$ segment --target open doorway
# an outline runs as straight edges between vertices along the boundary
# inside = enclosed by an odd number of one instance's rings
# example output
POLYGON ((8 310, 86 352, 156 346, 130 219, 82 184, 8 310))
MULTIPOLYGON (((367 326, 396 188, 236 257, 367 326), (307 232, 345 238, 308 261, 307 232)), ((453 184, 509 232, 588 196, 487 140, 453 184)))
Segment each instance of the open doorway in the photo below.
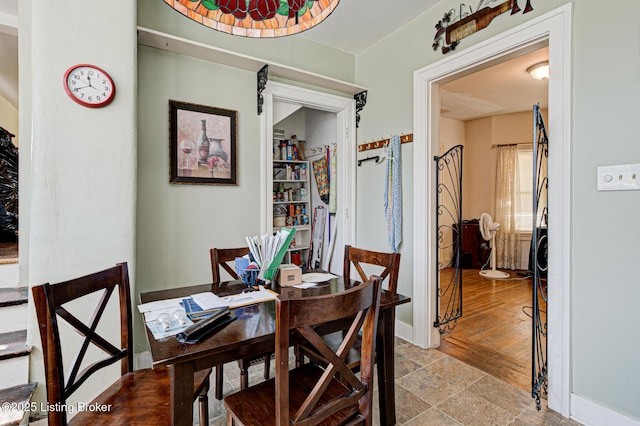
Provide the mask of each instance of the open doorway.
MULTIPOLYGON (((531 350, 532 280, 529 271, 529 256, 532 233, 532 178, 533 174, 532 151, 533 105, 538 104, 546 116, 548 97, 548 80, 535 80, 527 71, 533 65, 548 62, 548 47, 544 47, 440 85, 440 122, 439 157, 458 145, 464 154, 461 163, 461 224, 442 223, 450 216, 440 215, 439 228, 443 232, 438 249, 440 287, 445 289, 448 284, 460 285, 461 316, 442 328, 440 350, 526 391, 531 387, 531 350), (495 221, 497 206, 507 204, 515 206, 507 212, 511 219, 497 231, 501 247, 495 259, 491 257, 498 251, 481 231, 483 215, 495 221), (513 170, 505 170, 510 176, 497 176, 499 151, 507 148, 516 160, 513 170), (497 191, 499 180, 507 179, 514 184, 507 200, 497 191), (481 274, 497 267, 506 278, 490 279, 481 274), (453 257, 456 250, 457 263, 453 257)), ((440 317, 444 318, 453 292, 442 291, 440 295, 440 317)), ((508 221, 502 214, 499 221, 508 221)))
POLYGON ((567 4, 421 69, 414 72, 414 163, 425 165, 414 169, 414 257, 425 262, 414 262, 413 280, 414 284, 413 292, 414 308, 413 313, 414 343, 422 347, 439 347, 441 335, 434 325, 436 318, 436 288, 437 268, 433 268, 436 251, 435 202, 434 182, 436 173, 434 159, 438 152, 440 105, 439 86, 460 77, 549 45, 550 78, 549 83, 549 138, 554 144, 549 158, 548 173, 550 184, 548 195, 549 220, 554 226, 550 227, 547 236, 549 244, 547 277, 549 304, 547 313, 549 333, 548 338, 548 407, 564 416, 569 416, 571 396, 570 368, 571 364, 570 270, 571 237, 570 211, 571 175, 571 66, 571 4, 567 4))
MULTIPOLYGON (((355 101, 351 98, 333 95, 291 85, 269 81, 264 94, 264 103, 261 121, 263 178, 262 184, 263 196, 262 233, 271 233, 280 227, 275 218, 278 207, 294 207, 294 214, 283 214, 289 218, 298 217, 298 223, 289 226, 296 227, 296 243, 288 256, 296 255, 294 263, 301 261, 304 265, 320 245, 321 249, 317 257, 321 268, 329 271, 338 272, 342 270, 344 246, 355 241, 355 113, 355 101), (276 155, 274 143, 282 143, 283 139, 291 142, 294 136, 297 142, 293 143, 304 160, 291 165, 306 169, 305 177, 307 184, 301 184, 310 190, 308 196, 294 199, 293 206, 290 201, 278 201, 276 187, 280 180, 275 169, 291 162, 276 155), (316 175, 319 169, 317 161, 325 158, 324 168, 335 171, 334 184, 330 186, 328 194, 334 193, 335 199, 328 195, 325 200, 318 190, 316 175), (315 207, 320 207, 318 214, 326 214, 322 233, 314 228, 315 207), (298 215, 297 208, 306 209, 306 213, 298 215)), ((292 261, 292 257, 288 257, 286 261, 292 261)))

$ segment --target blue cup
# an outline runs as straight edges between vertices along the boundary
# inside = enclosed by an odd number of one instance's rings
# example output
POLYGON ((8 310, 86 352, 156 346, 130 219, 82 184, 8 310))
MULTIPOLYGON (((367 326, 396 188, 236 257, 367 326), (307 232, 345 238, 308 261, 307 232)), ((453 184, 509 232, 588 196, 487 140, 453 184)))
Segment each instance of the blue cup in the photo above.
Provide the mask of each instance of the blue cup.
POLYGON ((237 274, 239 275, 243 275, 244 271, 248 268, 249 264, 249 259, 244 257, 236 257, 235 260, 235 269, 237 274))

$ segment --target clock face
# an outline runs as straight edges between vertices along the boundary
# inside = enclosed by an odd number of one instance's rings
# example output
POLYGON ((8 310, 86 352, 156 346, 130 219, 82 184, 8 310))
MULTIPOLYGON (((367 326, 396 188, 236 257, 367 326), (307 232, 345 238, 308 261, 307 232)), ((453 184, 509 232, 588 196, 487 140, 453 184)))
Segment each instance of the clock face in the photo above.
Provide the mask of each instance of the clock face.
POLYGON ((66 71, 63 81, 66 93, 75 101, 81 105, 94 108, 106 106, 114 99, 115 93, 115 86, 113 81, 107 73, 94 65, 82 64, 73 66, 66 71))

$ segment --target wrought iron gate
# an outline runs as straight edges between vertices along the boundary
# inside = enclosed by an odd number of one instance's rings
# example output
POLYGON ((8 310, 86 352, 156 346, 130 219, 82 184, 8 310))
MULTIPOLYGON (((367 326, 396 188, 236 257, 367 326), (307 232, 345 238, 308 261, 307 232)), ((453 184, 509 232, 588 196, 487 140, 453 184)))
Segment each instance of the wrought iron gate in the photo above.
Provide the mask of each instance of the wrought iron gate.
POLYGON ((547 298, 547 243, 548 207, 547 203, 548 175, 547 169, 548 155, 548 140, 544 120, 540 111, 539 105, 534 105, 533 110, 534 123, 533 172, 533 219, 532 242, 530 261, 533 276, 532 313, 532 397, 535 398, 537 409, 541 409, 540 399, 542 394, 547 394, 548 388, 547 349, 547 319, 546 314, 547 298))
POLYGON ((462 292, 461 249, 462 201, 462 173, 463 145, 456 145, 441 156, 434 157, 436 164, 436 220, 437 238, 436 263, 438 270, 436 281, 437 288, 436 307, 436 320, 434 325, 442 333, 450 331, 455 327, 457 319, 462 316, 462 292), (444 250, 448 253, 452 249, 451 258, 445 265, 442 258, 444 250), (442 270, 449 267, 452 273, 443 274, 442 270))

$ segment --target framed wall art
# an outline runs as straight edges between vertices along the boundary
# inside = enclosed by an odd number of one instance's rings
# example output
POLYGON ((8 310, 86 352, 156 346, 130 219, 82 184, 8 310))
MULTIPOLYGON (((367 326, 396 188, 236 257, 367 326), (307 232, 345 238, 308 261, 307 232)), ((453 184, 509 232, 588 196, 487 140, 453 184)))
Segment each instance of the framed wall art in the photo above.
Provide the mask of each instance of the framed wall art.
POLYGON ((182 102, 169 99, 170 143, 170 184, 194 184, 237 185, 237 111, 182 102))

